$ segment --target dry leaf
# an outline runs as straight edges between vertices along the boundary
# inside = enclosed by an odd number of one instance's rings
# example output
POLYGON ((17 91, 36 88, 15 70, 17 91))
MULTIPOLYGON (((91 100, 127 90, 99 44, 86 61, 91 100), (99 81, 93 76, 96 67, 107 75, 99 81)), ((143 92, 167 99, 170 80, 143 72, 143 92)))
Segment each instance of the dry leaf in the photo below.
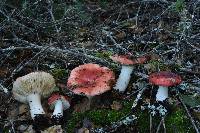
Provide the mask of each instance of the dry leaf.
POLYGON ((112 105, 111 106, 112 109, 115 110, 120 110, 122 108, 122 104, 121 103, 117 101, 113 101, 112 105))
POLYGON ((63 133, 63 131, 61 125, 55 125, 51 127, 50 127, 47 129, 43 131, 40 132, 42 133, 63 133))

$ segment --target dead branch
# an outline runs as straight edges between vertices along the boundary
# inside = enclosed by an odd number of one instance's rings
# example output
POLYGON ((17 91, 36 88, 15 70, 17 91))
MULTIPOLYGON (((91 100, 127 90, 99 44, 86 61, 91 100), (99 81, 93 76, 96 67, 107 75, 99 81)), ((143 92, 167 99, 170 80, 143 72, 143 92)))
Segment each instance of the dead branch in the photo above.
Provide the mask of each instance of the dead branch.
POLYGON ((186 104, 185 104, 180 96, 177 96, 179 100, 183 106, 192 124, 196 132, 197 133, 199 133, 199 130, 196 125, 194 120, 187 107, 186 104))

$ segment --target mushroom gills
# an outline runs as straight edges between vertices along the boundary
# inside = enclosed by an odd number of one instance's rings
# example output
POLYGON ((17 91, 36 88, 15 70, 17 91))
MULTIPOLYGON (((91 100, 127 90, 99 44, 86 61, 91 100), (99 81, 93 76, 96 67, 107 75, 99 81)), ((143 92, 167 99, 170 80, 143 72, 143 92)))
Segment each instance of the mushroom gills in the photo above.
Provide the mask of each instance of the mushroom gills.
POLYGON ((133 66, 123 65, 122 64, 121 72, 118 79, 116 84, 114 88, 115 90, 119 90, 119 92, 124 92, 126 89, 129 83, 131 76, 132 71, 133 73, 133 66))
POLYGON ((164 101, 167 97, 168 99, 168 87, 160 86, 159 86, 156 96, 156 101, 164 101))

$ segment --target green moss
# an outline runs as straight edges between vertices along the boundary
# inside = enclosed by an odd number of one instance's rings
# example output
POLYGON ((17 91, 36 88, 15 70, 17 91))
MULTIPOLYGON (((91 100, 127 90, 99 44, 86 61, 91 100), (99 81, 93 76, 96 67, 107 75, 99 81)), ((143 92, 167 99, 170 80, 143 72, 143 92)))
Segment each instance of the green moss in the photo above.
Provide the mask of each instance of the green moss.
MULTIPOLYGON (((73 132, 73 131, 78 124, 82 127, 81 123, 85 117, 92 121, 95 126, 103 126, 108 125, 119 120, 125 116, 129 113, 130 113, 133 100, 128 102, 126 101, 124 102, 123 103, 123 109, 119 111, 108 109, 95 109, 81 113, 73 113, 67 123, 66 131, 70 133, 73 132)), ((180 108, 174 107, 177 109, 165 116, 165 121, 166 129, 168 133, 184 133, 186 132, 191 133, 195 132, 184 110, 180 108)), ((138 129, 140 133, 144 133, 149 132, 150 120, 149 113, 146 111, 141 111, 139 108, 138 111, 134 114, 138 117, 137 122, 138 129)), ((157 128, 160 122, 161 118, 157 116, 153 116, 152 119, 152 127, 153 125, 152 131, 156 131, 157 128)), ((163 130, 163 127, 161 127, 160 132, 164 131, 163 130)))
MULTIPOLYGON (((191 133, 195 132, 191 124, 189 119, 187 117, 184 111, 184 110, 179 108, 175 111, 171 113, 168 114, 165 118, 165 122, 167 133, 183 133, 188 132, 186 133, 191 133)), ((144 133, 149 132, 149 128, 150 122, 149 113, 144 111, 145 112, 140 112, 138 115, 138 126, 140 133, 144 133)), ((152 117, 152 119, 153 129, 155 132, 160 122, 161 118, 156 116, 152 117)), ((161 127, 160 132, 162 132, 163 128, 162 129, 161 127)))
POLYGON ((101 52, 97 52, 96 51, 95 56, 100 58, 109 59, 109 55, 110 57, 113 53, 110 51, 105 51, 101 52))
POLYGON ((104 9, 108 8, 109 2, 106 0, 100 0, 99 3, 100 7, 103 9, 104 9))
POLYGON ((67 9, 66 10, 67 6, 65 4, 65 6, 57 4, 54 4, 53 13, 54 16, 56 20, 60 19, 64 16, 65 12, 67 9))
POLYGON ((175 11, 180 12, 184 10, 186 6, 185 3, 185 1, 183 0, 176 0, 174 8, 175 8, 175 11))
POLYGON ((54 78, 58 79, 62 79, 64 76, 65 78, 68 72, 66 69, 57 68, 53 68, 52 70, 51 68, 51 72, 50 70, 51 74, 55 77, 54 78))
POLYGON ((162 70, 160 71, 165 70, 169 68, 165 65, 165 64, 160 61, 156 60, 151 60, 153 61, 149 61, 150 69, 152 69, 152 71, 155 71, 162 70))
POLYGON ((188 132, 186 133, 191 133, 195 132, 191 124, 189 119, 188 119, 186 114, 184 110, 182 109, 178 109, 178 110, 169 114, 168 115, 165 120, 165 121, 167 132, 173 133, 174 132, 183 133, 188 132))
POLYGON ((72 113, 71 119, 68 122, 67 129, 66 127, 67 132, 71 133, 77 125, 77 123, 81 122, 84 118, 88 118, 89 119, 97 126, 103 126, 107 124, 109 124, 118 120, 119 120, 127 114, 129 113, 131 108, 132 102, 124 102, 123 105, 123 109, 119 111, 115 110, 107 109, 95 109, 88 111, 87 111, 83 113, 72 113))

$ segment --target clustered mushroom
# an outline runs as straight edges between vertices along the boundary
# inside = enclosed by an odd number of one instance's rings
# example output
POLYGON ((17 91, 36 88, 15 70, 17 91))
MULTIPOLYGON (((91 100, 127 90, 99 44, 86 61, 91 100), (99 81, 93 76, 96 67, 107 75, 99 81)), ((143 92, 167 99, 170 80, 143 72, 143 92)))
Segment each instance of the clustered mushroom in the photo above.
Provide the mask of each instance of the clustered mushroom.
MULTIPOLYGON (((51 109, 54 110, 52 115, 52 119, 59 121, 63 116, 63 110, 70 108, 70 99, 67 97, 58 93, 51 93, 55 91, 55 80, 52 75, 46 72, 33 72, 24 76, 17 78, 15 82, 13 83, 13 87, 12 91, 14 98, 20 102, 24 103, 28 103, 30 108, 30 113, 33 120, 36 116, 45 115, 44 109, 42 107, 41 103, 41 99, 49 96, 48 103, 51 109)), ((115 81, 115 75, 113 71, 106 67, 102 67, 97 64, 87 63, 89 64, 84 64, 77 67, 72 70, 68 79, 67 84, 68 89, 74 93, 80 95, 82 94, 88 97, 89 101, 89 107, 91 103, 91 98, 97 95, 99 95, 107 91, 111 90, 112 86, 115 81)), ((148 56, 144 56, 132 59, 127 55, 114 55, 109 57, 114 61, 122 64, 121 72, 114 87, 114 89, 120 92, 124 92, 128 85, 130 80, 131 74, 133 70, 133 65, 145 63, 149 58, 148 56)), ((174 73, 166 71, 159 72, 153 73, 149 75, 149 82, 155 85, 160 86, 156 95, 156 101, 164 101, 168 96, 168 87, 177 85, 181 83, 181 77, 174 73)))

